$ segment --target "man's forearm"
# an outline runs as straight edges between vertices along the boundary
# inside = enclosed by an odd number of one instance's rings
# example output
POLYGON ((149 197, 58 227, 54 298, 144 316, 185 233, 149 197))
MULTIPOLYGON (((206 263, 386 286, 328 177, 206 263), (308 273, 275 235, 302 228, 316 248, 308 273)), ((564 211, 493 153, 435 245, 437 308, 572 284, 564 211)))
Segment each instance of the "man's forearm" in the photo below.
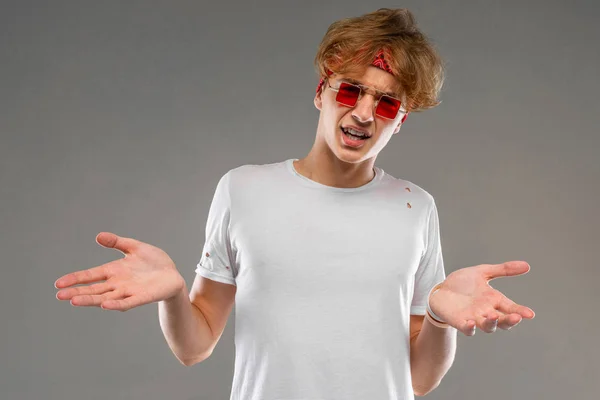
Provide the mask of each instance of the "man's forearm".
POLYGON ((215 341, 210 327, 201 311, 190 301, 185 284, 181 291, 173 298, 158 303, 160 325, 166 340, 170 348, 181 363, 189 366, 208 358, 213 349, 215 341))
POLYGON ((430 323, 425 317, 420 333, 411 342, 411 354, 410 358, 413 389, 416 395, 423 396, 430 392, 437 387, 451 366, 454 360, 456 349, 456 329, 451 327, 447 328, 439 328, 430 323))

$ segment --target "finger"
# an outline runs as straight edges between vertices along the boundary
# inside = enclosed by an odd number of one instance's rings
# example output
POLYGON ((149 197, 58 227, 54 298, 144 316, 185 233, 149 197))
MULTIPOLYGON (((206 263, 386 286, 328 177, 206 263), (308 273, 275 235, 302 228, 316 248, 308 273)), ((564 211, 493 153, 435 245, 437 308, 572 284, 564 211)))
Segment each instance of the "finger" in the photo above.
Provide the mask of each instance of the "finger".
POLYGON ((109 248, 113 248, 120 251, 126 255, 128 255, 135 251, 139 246, 140 242, 138 240, 130 238, 122 237, 110 232, 100 232, 96 237, 96 242, 102 246, 109 248))
POLYGON ((497 322, 497 328, 504 329, 504 330, 508 329, 511 325, 511 320, 509 319, 509 315, 507 315, 497 310, 496 311, 496 312, 499 316, 497 322))
POLYGON ((113 290, 114 286, 112 282, 110 284, 108 281, 89 286, 85 286, 69 288, 61 290, 56 294, 56 298, 60 300, 69 300, 75 296, 88 295, 100 295, 106 292, 113 290))
POLYGON ((485 266, 484 271, 485 276, 488 280, 492 280, 500 277, 504 277, 521 275, 526 273, 530 271, 530 266, 527 262, 523 261, 512 261, 494 265, 489 265, 485 266))
POLYGON ((476 318, 477 326, 483 331, 487 333, 492 333, 496 331, 497 327, 498 320, 500 315, 495 310, 487 313, 476 318))
POLYGON ((464 322, 459 328, 460 331, 467 336, 471 336, 475 335, 476 331, 476 321, 472 320, 465 320, 464 322))
POLYGON ((518 314, 507 314, 509 315, 505 315, 501 316, 498 322, 498 328, 505 330, 509 330, 518 324, 522 319, 522 317, 518 314))
POLYGON ((119 289, 99 295, 84 295, 76 296, 71 299, 71 305, 76 306, 94 306, 98 307, 105 301, 119 299, 124 297, 123 293, 119 289))
POLYGON ((127 297, 123 299, 116 299, 104 301, 100 304, 103 309, 111 310, 126 311, 132 308, 145 304, 139 297, 134 295, 134 296, 127 297))
POLYGON ((90 269, 73 272, 63 276, 56 280, 54 285, 56 289, 63 288, 71 286, 77 284, 82 284, 96 282, 106 280, 108 279, 108 270, 107 266, 111 263, 107 263, 90 269))
POLYGON ((514 302, 505 296, 503 295, 501 299, 498 303, 495 308, 502 312, 506 314, 520 314, 523 318, 532 319, 535 317, 534 311, 528 307, 518 304, 514 302))

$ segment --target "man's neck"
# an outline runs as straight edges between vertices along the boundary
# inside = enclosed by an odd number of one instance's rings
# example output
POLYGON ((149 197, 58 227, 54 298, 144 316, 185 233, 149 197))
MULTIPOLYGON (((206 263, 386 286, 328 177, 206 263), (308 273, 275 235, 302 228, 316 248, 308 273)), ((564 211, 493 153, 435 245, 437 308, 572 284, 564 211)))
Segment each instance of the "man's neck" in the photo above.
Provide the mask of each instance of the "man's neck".
POLYGON ((294 167, 298 173, 318 183, 328 186, 342 188, 355 188, 360 187, 370 182, 375 177, 374 166, 375 158, 369 159, 359 163, 350 163, 339 160, 335 155, 328 156, 324 154, 319 155, 315 154, 311 151, 306 157, 294 162, 294 167))

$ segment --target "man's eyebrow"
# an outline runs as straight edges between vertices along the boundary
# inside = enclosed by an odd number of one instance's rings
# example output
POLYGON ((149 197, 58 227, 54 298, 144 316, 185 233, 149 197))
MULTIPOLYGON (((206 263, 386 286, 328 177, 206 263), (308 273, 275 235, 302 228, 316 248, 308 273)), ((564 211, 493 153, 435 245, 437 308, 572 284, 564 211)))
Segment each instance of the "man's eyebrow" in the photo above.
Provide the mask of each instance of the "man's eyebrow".
MULTIPOLYGON (((383 91, 378 89, 375 89, 378 91, 383 94, 387 95, 391 97, 397 98, 401 97, 399 93, 383 91)), ((342 80, 344 80, 348 82, 349 83, 351 83, 359 85, 364 85, 363 83, 355 79, 351 78, 342 78, 342 80)))

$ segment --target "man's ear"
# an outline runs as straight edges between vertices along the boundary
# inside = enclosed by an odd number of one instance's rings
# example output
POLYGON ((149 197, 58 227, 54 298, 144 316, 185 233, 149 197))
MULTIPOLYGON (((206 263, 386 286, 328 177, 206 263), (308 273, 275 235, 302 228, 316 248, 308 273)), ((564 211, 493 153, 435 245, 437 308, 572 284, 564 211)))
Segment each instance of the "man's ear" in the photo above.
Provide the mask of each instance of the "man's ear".
POLYGON ((323 90, 322 89, 317 93, 316 94, 314 100, 314 104, 318 111, 319 109, 319 112, 322 108, 322 102, 321 95, 323 90))
POLYGON ((408 115, 408 111, 403 117, 398 123, 398 124, 393 133, 396 134, 398 133, 401 127, 405 121, 408 115))

